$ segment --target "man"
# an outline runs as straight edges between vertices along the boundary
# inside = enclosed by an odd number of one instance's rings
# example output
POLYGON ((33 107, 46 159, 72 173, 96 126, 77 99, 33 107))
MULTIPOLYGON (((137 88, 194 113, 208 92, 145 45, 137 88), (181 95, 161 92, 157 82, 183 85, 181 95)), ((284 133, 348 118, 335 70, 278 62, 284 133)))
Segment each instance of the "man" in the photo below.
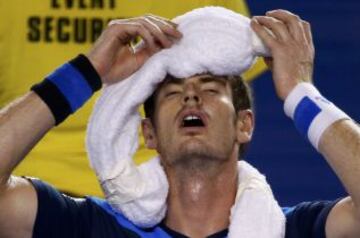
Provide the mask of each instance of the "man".
MULTIPOLYGON (((153 16, 146 17, 130 19, 111 26, 105 31, 87 56, 78 57, 41 84, 34 87, 32 91, 2 110, 0 121, 0 161, 0 237, 140 237, 182 237, 186 235, 192 237, 224 237, 229 223, 228 218, 235 199, 237 178, 236 163, 240 146, 250 141, 253 127, 253 116, 250 110, 235 111, 232 101, 232 92, 228 81, 209 75, 198 75, 178 81, 171 80, 160 87, 156 92, 153 120, 144 120, 144 131, 147 147, 156 149, 162 157, 170 186, 167 215, 163 223, 146 231, 119 225, 114 218, 88 199, 74 199, 61 195, 49 186, 35 179, 11 177, 11 172, 27 153, 55 124, 59 124, 70 113, 79 108, 89 94, 98 88, 97 73, 105 84, 113 83, 132 74, 153 54, 163 48, 170 47, 181 35, 172 22, 153 16), (72 94, 73 86, 63 85, 59 77, 62 72, 74 73, 79 81, 83 80, 89 87, 88 92, 80 95, 72 94), (201 114, 205 128, 178 128, 180 113, 201 114), (145 45, 137 53, 130 52, 127 45, 136 35, 143 38, 145 45)), ((338 120, 321 135, 319 149, 339 176, 350 196, 337 202, 302 204, 288 213, 287 237, 310 237, 316 235, 330 237, 360 237, 360 231, 360 191, 356 183, 360 177, 360 155, 359 151, 360 131, 351 120, 338 120)), ((279 10, 268 12, 265 16, 252 18, 252 27, 269 48, 273 58, 266 60, 273 71, 274 84, 279 97, 284 100, 300 82, 311 82, 314 52, 309 24, 287 11, 279 10), (275 35, 269 34, 265 27, 270 29, 275 35)))

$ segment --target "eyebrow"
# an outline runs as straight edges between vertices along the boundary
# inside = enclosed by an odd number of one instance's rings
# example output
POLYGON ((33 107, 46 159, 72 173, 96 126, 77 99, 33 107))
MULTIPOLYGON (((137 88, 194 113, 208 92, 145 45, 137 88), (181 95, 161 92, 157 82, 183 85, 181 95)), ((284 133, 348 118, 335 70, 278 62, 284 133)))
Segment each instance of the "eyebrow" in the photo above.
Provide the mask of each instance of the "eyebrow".
POLYGON ((220 76, 214 76, 208 75, 210 76, 205 76, 200 78, 200 80, 202 83, 215 82, 220 84, 225 87, 226 87, 226 82, 224 78, 220 76))
POLYGON ((183 84, 183 79, 181 78, 169 77, 171 78, 166 79, 163 81, 163 85, 173 84, 177 84, 178 85, 183 84))
MULTIPOLYGON (((200 81, 200 82, 204 83, 215 82, 221 84, 222 86, 226 86, 226 82, 224 78, 225 77, 209 75, 205 75, 199 79, 200 81)), ((166 79, 163 83, 163 85, 167 85, 172 84, 180 85, 183 84, 184 79, 180 78, 170 77, 172 78, 166 79)))

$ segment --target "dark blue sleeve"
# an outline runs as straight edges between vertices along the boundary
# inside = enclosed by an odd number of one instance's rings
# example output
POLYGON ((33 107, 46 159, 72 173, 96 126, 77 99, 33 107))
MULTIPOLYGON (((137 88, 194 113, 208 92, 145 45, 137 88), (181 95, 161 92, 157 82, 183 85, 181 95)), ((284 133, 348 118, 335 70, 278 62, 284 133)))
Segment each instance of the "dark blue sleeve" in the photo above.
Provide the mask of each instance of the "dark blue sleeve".
POLYGON ((112 238, 140 238, 137 234, 120 226, 113 217, 108 214, 99 207, 95 205, 86 198, 75 198, 64 195, 51 186, 37 179, 29 179, 37 191, 38 201, 38 208, 33 233, 33 238, 97 238, 101 237, 112 238))
POLYGON ((304 202, 299 204, 293 207, 289 208, 284 208, 284 212, 286 216, 286 238, 326 238, 325 230, 325 226, 327 218, 331 210, 336 204, 340 199, 334 201, 326 201, 304 202))

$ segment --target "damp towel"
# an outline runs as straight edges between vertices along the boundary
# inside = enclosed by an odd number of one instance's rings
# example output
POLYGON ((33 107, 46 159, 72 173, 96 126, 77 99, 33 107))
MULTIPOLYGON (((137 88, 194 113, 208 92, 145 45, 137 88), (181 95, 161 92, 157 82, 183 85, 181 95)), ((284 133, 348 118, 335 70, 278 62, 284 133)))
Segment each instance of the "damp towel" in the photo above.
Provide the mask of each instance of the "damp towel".
MULTIPOLYGON (((138 108, 155 90, 158 84, 169 74, 178 78, 184 78, 203 73, 209 73, 215 75, 239 75, 248 69, 253 63, 257 56, 269 56, 269 52, 250 27, 250 19, 225 8, 217 7, 206 7, 194 10, 174 19, 183 35, 182 39, 170 48, 161 51, 154 55, 136 72, 128 78, 116 84, 105 86, 100 97, 96 103, 88 125, 86 144, 91 166, 95 171, 108 202, 135 224, 141 227, 150 227, 159 223, 165 217, 168 188, 167 178, 158 157, 154 158, 136 167, 132 159, 138 147, 138 130, 141 120, 138 108)), ((270 188, 260 173, 245 173, 239 167, 239 185, 236 202, 233 206, 229 233, 229 237, 264 237, 273 238, 283 237, 285 220, 280 208, 272 195, 270 188), (243 178, 241 173, 250 175, 243 178)))

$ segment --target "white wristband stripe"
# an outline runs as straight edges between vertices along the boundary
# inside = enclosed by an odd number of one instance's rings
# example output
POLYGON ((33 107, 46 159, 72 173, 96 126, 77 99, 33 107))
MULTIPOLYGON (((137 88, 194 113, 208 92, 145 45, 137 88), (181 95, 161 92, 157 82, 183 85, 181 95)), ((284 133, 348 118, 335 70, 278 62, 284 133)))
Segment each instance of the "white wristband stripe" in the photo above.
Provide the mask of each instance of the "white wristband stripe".
POLYGON ((348 115, 347 115, 333 104, 324 98, 312 84, 308 83, 300 83, 291 91, 284 104, 284 108, 286 115, 293 119, 296 127, 303 136, 307 137, 313 146, 318 149, 320 139, 325 130, 335 122, 342 119, 350 119, 348 115))
POLYGON ((326 109, 328 111, 326 112, 320 113, 315 117, 310 126, 308 132, 308 137, 309 141, 313 144, 314 147, 318 149, 319 144, 321 136, 330 125, 337 121, 341 119, 348 118, 348 116, 333 104, 326 109), (344 114, 344 116, 339 116, 341 117, 335 116, 334 118, 334 115, 339 115, 344 114))
POLYGON ((304 97, 307 96, 311 99, 312 99, 318 96, 322 97, 320 93, 318 91, 312 84, 308 83, 300 83, 292 90, 286 99, 284 105, 284 110, 287 116, 293 119, 294 119, 294 116, 295 110, 297 106, 304 97))

